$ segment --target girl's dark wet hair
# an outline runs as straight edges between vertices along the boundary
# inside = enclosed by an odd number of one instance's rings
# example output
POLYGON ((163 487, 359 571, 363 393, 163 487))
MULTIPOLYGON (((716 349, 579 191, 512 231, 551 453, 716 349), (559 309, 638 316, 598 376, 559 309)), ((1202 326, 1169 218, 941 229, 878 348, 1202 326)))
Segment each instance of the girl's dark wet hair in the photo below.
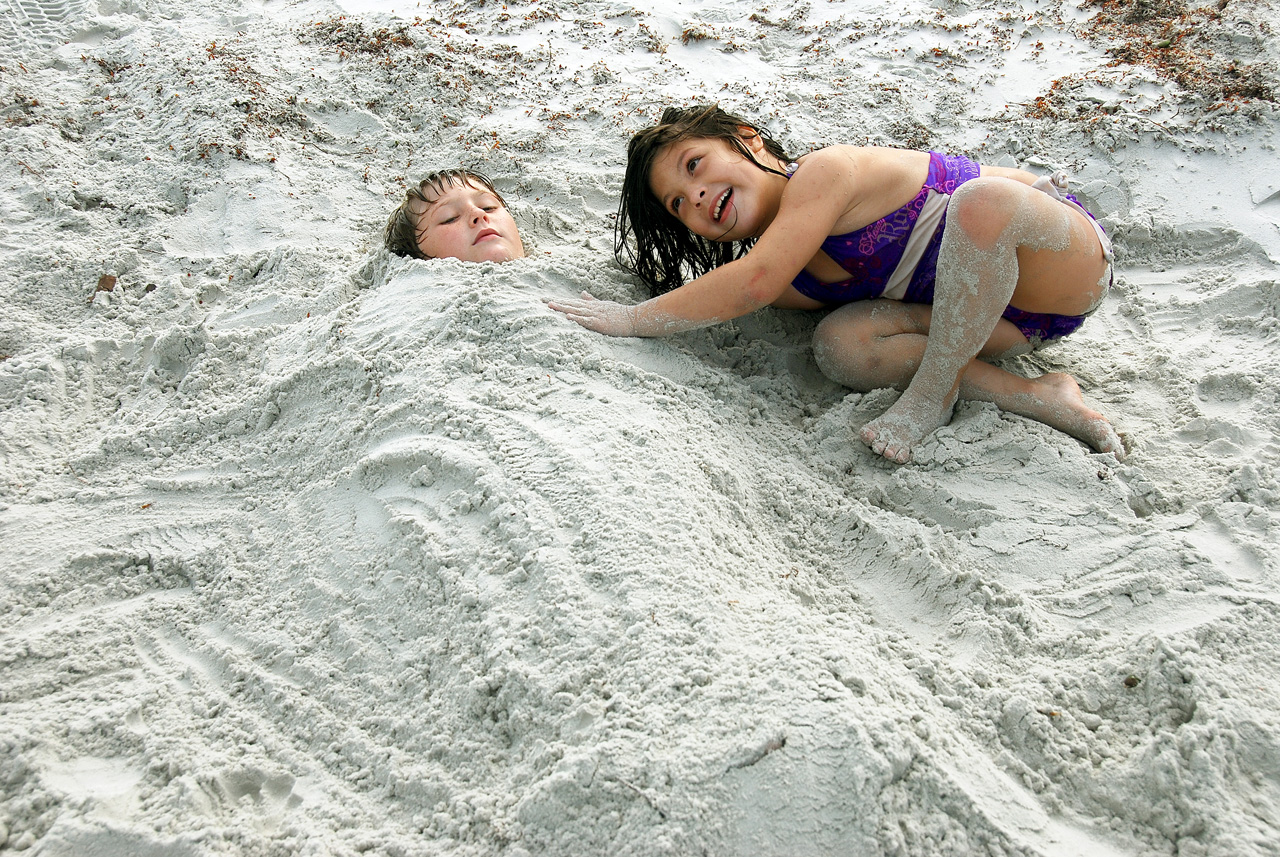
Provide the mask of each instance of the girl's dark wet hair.
POLYGON ((480 185, 493 194, 504 208, 508 206, 489 178, 477 171, 463 168, 450 168, 431 173, 416 186, 407 189, 406 198, 391 214, 384 229, 384 243, 386 248, 397 255, 420 259, 430 259, 419 247, 420 230, 419 221, 423 212, 452 186, 463 186, 470 182, 480 185))
POLYGON ((619 264, 636 274, 647 284, 655 296, 683 285, 686 275, 697 277, 744 254, 755 241, 751 239, 735 242, 715 242, 693 233, 662 205, 653 193, 649 183, 649 174, 654 162, 664 149, 673 143, 694 138, 710 138, 724 140, 764 171, 785 175, 758 162, 745 143, 741 129, 746 128, 761 138, 767 152, 785 162, 791 160, 776 141, 754 124, 712 104, 680 108, 666 108, 657 125, 638 131, 629 142, 622 194, 615 230, 614 251, 619 264))

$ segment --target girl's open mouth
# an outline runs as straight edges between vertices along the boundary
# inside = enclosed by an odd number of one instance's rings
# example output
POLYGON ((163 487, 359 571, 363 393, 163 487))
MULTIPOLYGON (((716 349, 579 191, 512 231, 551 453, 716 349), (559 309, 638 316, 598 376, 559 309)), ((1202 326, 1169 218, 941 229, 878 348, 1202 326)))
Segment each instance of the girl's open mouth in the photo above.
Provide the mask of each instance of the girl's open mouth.
POLYGON ((719 224, 729 199, 733 193, 732 188, 726 190, 717 203, 713 213, 713 220, 719 224))

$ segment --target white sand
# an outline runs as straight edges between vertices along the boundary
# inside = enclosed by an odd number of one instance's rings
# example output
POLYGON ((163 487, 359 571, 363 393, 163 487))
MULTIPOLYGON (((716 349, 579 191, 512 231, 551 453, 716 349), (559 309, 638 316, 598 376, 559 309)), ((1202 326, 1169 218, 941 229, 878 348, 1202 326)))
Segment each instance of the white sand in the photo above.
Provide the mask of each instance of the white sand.
MULTIPOLYGON (((428 3, 214 0, 208 13, 176 0, 8 0, 0 19, 0 408, 0 851, 78 855, 1225 855, 1280 854, 1280 322, 1280 173, 1274 104, 1193 93, 1139 65, 1115 64, 1083 27, 1096 10, 1040 0, 975 3, 531 2, 428 3), (611 260, 612 227, 627 137, 667 104, 710 98, 763 121, 797 153, 833 141, 925 146, 1040 170, 1064 167, 1115 237, 1122 262, 1111 299, 1077 336, 1018 365, 1071 372, 1134 446, 1123 465, 1041 425, 969 404, 904 468, 876 459, 855 435, 896 393, 849 394, 820 377, 807 346, 816 316, 772 311, 666 341, 605 340, 547 311, 541 299, 581 291, 634 301, 642 292, 611 260), (409 177, 462 161, 497 176, 535 253, 506 266, 389 259, 377 233, 409 177), (1027 118, 1041 96, 1057 115, 1027 118)), ((1231 0, 1216 21, 1200 20, 1202 43, 1276 80, 1276 12, 1267 5, 1231 0)))

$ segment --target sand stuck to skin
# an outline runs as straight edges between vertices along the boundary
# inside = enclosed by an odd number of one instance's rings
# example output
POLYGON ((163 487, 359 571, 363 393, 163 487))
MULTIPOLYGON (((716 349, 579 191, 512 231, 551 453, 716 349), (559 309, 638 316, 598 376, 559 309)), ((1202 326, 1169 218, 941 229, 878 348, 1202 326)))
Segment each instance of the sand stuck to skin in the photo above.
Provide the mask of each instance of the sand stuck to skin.
POLYGON ((1202 10, 1171 3, 830 3, 396 2, 100 0, 8 0, 0 40, 0 850, 54 856, 334 855, 780 855, 1274 855, 1280 838, 1280 324, 1275 9, 1237 0, 1202 10), (1062 168, 1117 241, 1118 280, 1102 310, 1063 344, 1008 364, 1024 372, 1069 371, 1132 446, 1125 464, 1037 423, 965 402, 904 468, 879 460, 856 435, 897 393, 850 394, 820 376, 808 344, 819 315, 773 311, 665 340, 607 340, 552 314, 542 300, 583 292, 634 302, 643 290, 611 260, 626 138, 667 106, 711 99, 761 121, 796 153, 838 142, 927 147, 1037 171, 1062 168), (523 227, 531 258, 501 266, 390 259, 377 233, 408 179, 459 162, 494 175, 523 227))

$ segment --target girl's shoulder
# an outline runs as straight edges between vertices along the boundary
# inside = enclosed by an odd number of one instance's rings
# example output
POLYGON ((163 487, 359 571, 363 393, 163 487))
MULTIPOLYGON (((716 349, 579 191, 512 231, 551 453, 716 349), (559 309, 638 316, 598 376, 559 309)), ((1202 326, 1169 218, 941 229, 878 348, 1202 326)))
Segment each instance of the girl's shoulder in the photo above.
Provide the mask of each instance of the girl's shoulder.
POLYGON ((850 165, 854 167, 880 167, 898 165, 909 167, 928 162, 931 154, 927 151, 870 146, 861 146, 838 144, 815 150, 797 159, 797 163, 802 166, 809 163, 819 163, 827 165, 850 165))
POLYGON ((812 151, 800 157, 796 161, 797 165, 802 166, 810 164, 836 165, 855 164, 861 160, 867 147, 862 147, 847 145, 833 145, 812 151))
POLYGON ((812 207, 818 199, 831 216, 834 224, 828 234, 842 234, 864 226, 899 208, 919 192, 928 176, 930 157, 929 152, 882 147, 867 147, 840 145, 816 150, 799 160, 783 199, 783 206, 812 207))
POLYGON ((928 173, 931 155, 928 151, 862 146, 838 145, 816 150, 798 159, 798 166, 792 171, 793 183, 829 185, 832 190, 843 189, 856 198, 869 194, 875 196, 886 193, 896 196, 908 189, 913 193, 919 190, 928 173))
POLYGON ((865 162, 865 147, 842 145, 833 145, 809 152, 785 167, 792 186, 810 185, 817 189, 835 190, 840 185, 850 186, 856 183, 856 178, 863 169, 865 162))
POLYGON ((852 207, 856 206, 867 184, 865 178, 871 172, 864 167, 861 147, 837 145, 812 151, 785 167, 789 178, 781 198, 780 212, 803 211, 808 218, 814 215, 829 216, 833 223, 844 217, 852 207))

